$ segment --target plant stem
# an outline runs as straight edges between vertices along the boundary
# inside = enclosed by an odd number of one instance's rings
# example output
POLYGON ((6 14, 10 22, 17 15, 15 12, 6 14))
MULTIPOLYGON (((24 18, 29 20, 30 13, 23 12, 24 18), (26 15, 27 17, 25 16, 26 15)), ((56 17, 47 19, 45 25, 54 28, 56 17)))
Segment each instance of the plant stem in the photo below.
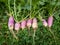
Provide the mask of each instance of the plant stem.
POLYGON ((32 0, 30 0, 30 19, 31 17, 32 13, 31 15, 32 11, 31 8, 32 10, 32 0))
POLYGON ((15 4, 16 0, 14 0, 14 13, 16 16, 16 5, 15 4))
POLYGON ((8 0, 8 4, 9 12, 10 14, 10 0, 8 0))
POLYGON ((16 22, 18 22, 17 20, 17 16, 16 12, 17 14, 16 9, 16 3, 15 5, 16 0, 14 0, 14 12, 13 16, 15 16, 16 20, 16 22))

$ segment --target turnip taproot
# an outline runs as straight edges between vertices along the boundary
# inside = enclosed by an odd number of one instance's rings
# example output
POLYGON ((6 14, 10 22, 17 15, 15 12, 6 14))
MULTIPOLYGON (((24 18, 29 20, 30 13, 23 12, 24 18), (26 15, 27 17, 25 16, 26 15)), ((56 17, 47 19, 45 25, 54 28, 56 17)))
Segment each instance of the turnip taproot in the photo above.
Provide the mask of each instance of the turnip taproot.
POLYGON ((48 27, 51 27, 53 23, 53 16, 50 16, 48 19, 48 27))

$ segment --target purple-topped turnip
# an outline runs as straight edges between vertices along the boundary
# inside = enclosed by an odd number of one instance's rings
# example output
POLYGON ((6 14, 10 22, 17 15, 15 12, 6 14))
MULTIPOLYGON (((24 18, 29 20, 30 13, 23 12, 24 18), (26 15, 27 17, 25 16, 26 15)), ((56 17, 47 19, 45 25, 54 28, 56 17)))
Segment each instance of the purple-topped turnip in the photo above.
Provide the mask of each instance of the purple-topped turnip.
POLYGON ((32 19, 28 19, 27 21, 27 25, 28 29, 31 27, 32 23, 32 19))
POLYGON ((35 17, 33 20, 32 27, 34 30, 38 28, 37 19, 35 17))
POLYGON ((20 28, 20 24, 21 23, 17 22, 15 24, 15 29, 17 32, 20 28))
POLYGON ((26 20, 23 20, 21 23, 21 25, 22 31, 25 27, 26 29, 26 20))
POLYGON ((34 42, 35 38, 34 40, 35 36, 36 30, 38 27, 37 19, 35 18, 33 18, 32 29, 33 27, 33 45, 35 45, 35 40, 34 42))
POLYGON ((10 16, 9 19, 8 24, 8 28, 11 30, 13 30, 14 26, 14 20, 13 16, 10 16))
POLYGON ((53 23, 53 16, 50 16, 48 19, 48 27, 51 27, 53 23))
POLYGON ((13 30, 14 28, 14 20, 13 16, 10 16, 9 19, 8 23, 8 27, 11 33, 13 34, 14 38, 18 39, 18 38, 15 34, 13 30))
POLYGON ((46 20, 44 19, 42 19, 43 25, 46 27, 48 25, 46 20))

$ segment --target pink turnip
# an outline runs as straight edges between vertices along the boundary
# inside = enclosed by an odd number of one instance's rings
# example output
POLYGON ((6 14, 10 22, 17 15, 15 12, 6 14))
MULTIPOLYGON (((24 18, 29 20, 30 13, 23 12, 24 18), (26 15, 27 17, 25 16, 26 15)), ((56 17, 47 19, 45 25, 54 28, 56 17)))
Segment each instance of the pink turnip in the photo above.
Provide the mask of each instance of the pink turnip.
POLYGON ((35 40, 34 42, 35 39, 35 35, 37 27, 38 29, 37 19, 35 18, 34 17, 32 25, 33 31, 33 45, 35 45, 35 40))
POLYGON ((15 29, 17 32, 20 28, 20 24, 21 23, 17 22, 15 24, 15 29))
POLYGON ((28 19, 27 21, 27 25, 29 36, 31 36, 30 32, 30 28, 32 25, 32 19, 28 19))
POLYGON ((34 30, 38 28, 37 19, 35 17, 33 20, 32 27, 34 30))
POLYGON ((11 30, 13 30, 14 26, 14 20, 13 16, 10 16, 9 19, 8 24, 8 28, 11 30))
POLYGON ((15 34, 13 30, 14 26, 14 20, 13 16, 10 16, 9 19, 8 23, 8 27, 14 38, 18 39, 18 38, 15 34))
POLYGON ((21 27, 22 29, 26 28, 26 20, 23 20, 21 23, 21 27))
POLYGON ((28 19, 27 22, 27 27, 30 28, 32 24, 32 19, 28 19))
POLYGON ((53 16, 50 16, 48 19, 48 27, 51 27, 53 23, 53 16))
POLYGON ((46 27, 48 25, 46 20, 44 19, 42 19, 43 25, 46 27))

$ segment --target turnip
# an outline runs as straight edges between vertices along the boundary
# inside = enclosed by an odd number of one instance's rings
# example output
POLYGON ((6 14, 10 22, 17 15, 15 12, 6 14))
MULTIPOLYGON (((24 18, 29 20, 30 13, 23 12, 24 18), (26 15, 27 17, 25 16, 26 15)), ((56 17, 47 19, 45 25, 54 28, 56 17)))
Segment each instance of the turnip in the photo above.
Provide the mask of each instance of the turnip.
POLYGON ((37 19, 35 17, 33 20, 32 27, 34 31, 33 38, 33 45, 35 45, 35 41, 34 41, 36 29, 38 28, 37 19))
POLYGON ((13 16, 10 16, 9 19, 8 23, 8 27, 11 33, 13 34, 14 38, 18 39, 13 30, 14 26, 14 20, 13 16))
POLYGON ((48 28, 49 26, 48 30, 49 28, 48 32, 49 30, 52 35, 55 41, 56 44, 56 37, 54 33, 51 29, 51 27, 53 23, 53 16, 49 16, 48 21, 48 28))
POLYGON ((37 19, 35 17, 33 20, 32 27, 33 29, 37 29, 38 28, 37 19))
POLYGON ((48 27, 51 27, 53 23, 53 16, 50 16, 48 19, 48 27))
POLYGON ((30 28, 32 25, 32 19, 28 19, 27 22, 27 24, 29 36, 31 36, 30 32, 30 28))
POLYGON ((32 24, 32 19, 28 19, 27 22, 27 27, 30 28, 32 24))
POLYGON ((25 27, 26 29, 26 20, 23 20, 21 23, 21 25, 22 31, 25 27))
POLYGON ((42 19, 43 25, 46 27, 48 25, 46 20, 44 19, 42 19))
POLYGON ((11 30, 13 30, 14 26, 14 20, 13 16, 10 16, 9 19, 8 24, 8 28, 11 30))
POLYGON ((15 24, 15 29, 17 32, 20 28, 20 24, 21 23, 17 22, 15 24))

